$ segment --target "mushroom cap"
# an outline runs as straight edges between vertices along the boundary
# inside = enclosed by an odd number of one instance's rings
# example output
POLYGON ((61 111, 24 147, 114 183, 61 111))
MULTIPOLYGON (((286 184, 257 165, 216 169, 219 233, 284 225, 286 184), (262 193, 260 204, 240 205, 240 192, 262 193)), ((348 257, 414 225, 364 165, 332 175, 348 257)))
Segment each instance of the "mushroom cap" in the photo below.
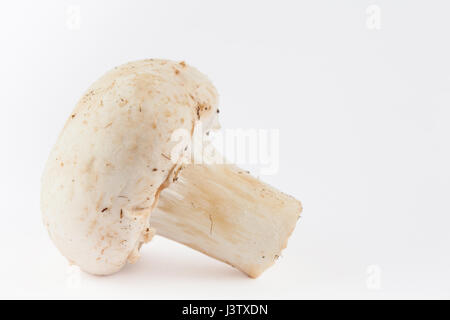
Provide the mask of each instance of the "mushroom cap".
POLYGON ((81 98, 66 123, 47 161, 42 178, 41 199, 41 209, 44 223, 53 242, 67 259, 89 273, 104 275, 116 272, 128 262, 133 262, 137 259, 140 246, 151 239, 154 232, 149 226, 149 218, 162 189, 170 184, 181 163, 171 159, 171 151, 181 142, 170 139, 175 130, 182 129, 189 133, 191 140, 196 121, 201 120, 205 131, 218 126, 217 117, 218 96, 216 90, 206 76, 184 63, 165 60, 149 59, 125 64, 111 70, 94 83, 81 98))

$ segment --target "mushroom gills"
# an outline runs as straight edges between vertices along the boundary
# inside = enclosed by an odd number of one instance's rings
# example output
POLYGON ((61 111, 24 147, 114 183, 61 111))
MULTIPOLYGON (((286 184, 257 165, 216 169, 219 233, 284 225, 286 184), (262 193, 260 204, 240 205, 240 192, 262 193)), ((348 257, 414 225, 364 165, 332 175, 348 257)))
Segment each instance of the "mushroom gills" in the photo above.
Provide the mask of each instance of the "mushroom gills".
POLYGON ((150 218, 150 227, 155 228, 157 234, 186 245, 205 254, 229 264, 253 278, 257 277, 275 262, 287 244, 288 239, 293 231, 302 210, 301 203, 292 197, 285 194, 262 182, 245 171, 231 164, 189 164, 184 167, 171 185, 161 192, 158 203, 150 218))

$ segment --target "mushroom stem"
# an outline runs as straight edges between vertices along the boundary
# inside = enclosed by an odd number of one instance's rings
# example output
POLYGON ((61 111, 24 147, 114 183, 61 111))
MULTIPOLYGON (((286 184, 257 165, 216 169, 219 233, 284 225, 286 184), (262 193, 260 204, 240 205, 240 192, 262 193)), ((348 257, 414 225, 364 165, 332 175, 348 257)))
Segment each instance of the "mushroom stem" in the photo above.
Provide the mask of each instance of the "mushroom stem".
POLYGON ((183 168, 175 182, 161 192, 157 207, 152 213, 150 220, 151 227, 155 228, 157 234, 186 245, 205 254, 229 264, 245 273, 254 279, 274 263, 284 249, 302 210, 300 202, 253 177, 243 170, 233 165, 227 164, 200 165, 191 164, 183 168))

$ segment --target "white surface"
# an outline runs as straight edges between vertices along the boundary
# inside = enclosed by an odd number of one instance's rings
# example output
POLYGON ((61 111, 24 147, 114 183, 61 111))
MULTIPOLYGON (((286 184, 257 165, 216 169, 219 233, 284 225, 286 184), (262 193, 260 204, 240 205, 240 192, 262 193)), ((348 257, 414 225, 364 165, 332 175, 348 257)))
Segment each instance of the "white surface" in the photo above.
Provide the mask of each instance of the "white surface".
POLYGON ((0 225, 0 298, 247 298, 450 298, 450 203, 448 199, 450 192, 450 82, 449 3, 445 1, 219 1, 10 1, 3 3, 0 18, 1 51, 0 70, 2 115, 0 119, 2 218, 0 225), (113 66, 132 60, 152 57, 185 60, 210 76, 221 94, 221 123, 224 128, 280 129, 280 168, 277 174, 260 178, 303 201, 304 213, 279 263, 254 281, 229 267, 173 242, 160 238, 143 247, 141 261, 110 277, 92 277, 70 268, 51 242, 41 222, 39 206, 40 175, 49 152, 72 109, 84 90, 98 77, 113 66), (371 29, 366 20, 374 13, 372 4, 381 10, 381 29, 371 29), (78 7, 80 11, 80 23, 72 19, 78 7))

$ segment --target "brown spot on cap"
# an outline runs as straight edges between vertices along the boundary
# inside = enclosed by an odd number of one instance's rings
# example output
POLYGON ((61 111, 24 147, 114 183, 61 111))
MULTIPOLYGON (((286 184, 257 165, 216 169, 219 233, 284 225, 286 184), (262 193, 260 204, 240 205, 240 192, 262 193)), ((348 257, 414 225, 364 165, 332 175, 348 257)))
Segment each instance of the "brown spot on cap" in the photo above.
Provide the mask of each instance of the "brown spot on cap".
POLYGON ((196 112, 198 120, 200 120, 200 113, 201 105, 199 104, 197 104, 196 112))
POLYGON ((119 106, 122 107, 126 105, 127 103, 128 105, 128 100, 123 98, 120 98, 119 106))

